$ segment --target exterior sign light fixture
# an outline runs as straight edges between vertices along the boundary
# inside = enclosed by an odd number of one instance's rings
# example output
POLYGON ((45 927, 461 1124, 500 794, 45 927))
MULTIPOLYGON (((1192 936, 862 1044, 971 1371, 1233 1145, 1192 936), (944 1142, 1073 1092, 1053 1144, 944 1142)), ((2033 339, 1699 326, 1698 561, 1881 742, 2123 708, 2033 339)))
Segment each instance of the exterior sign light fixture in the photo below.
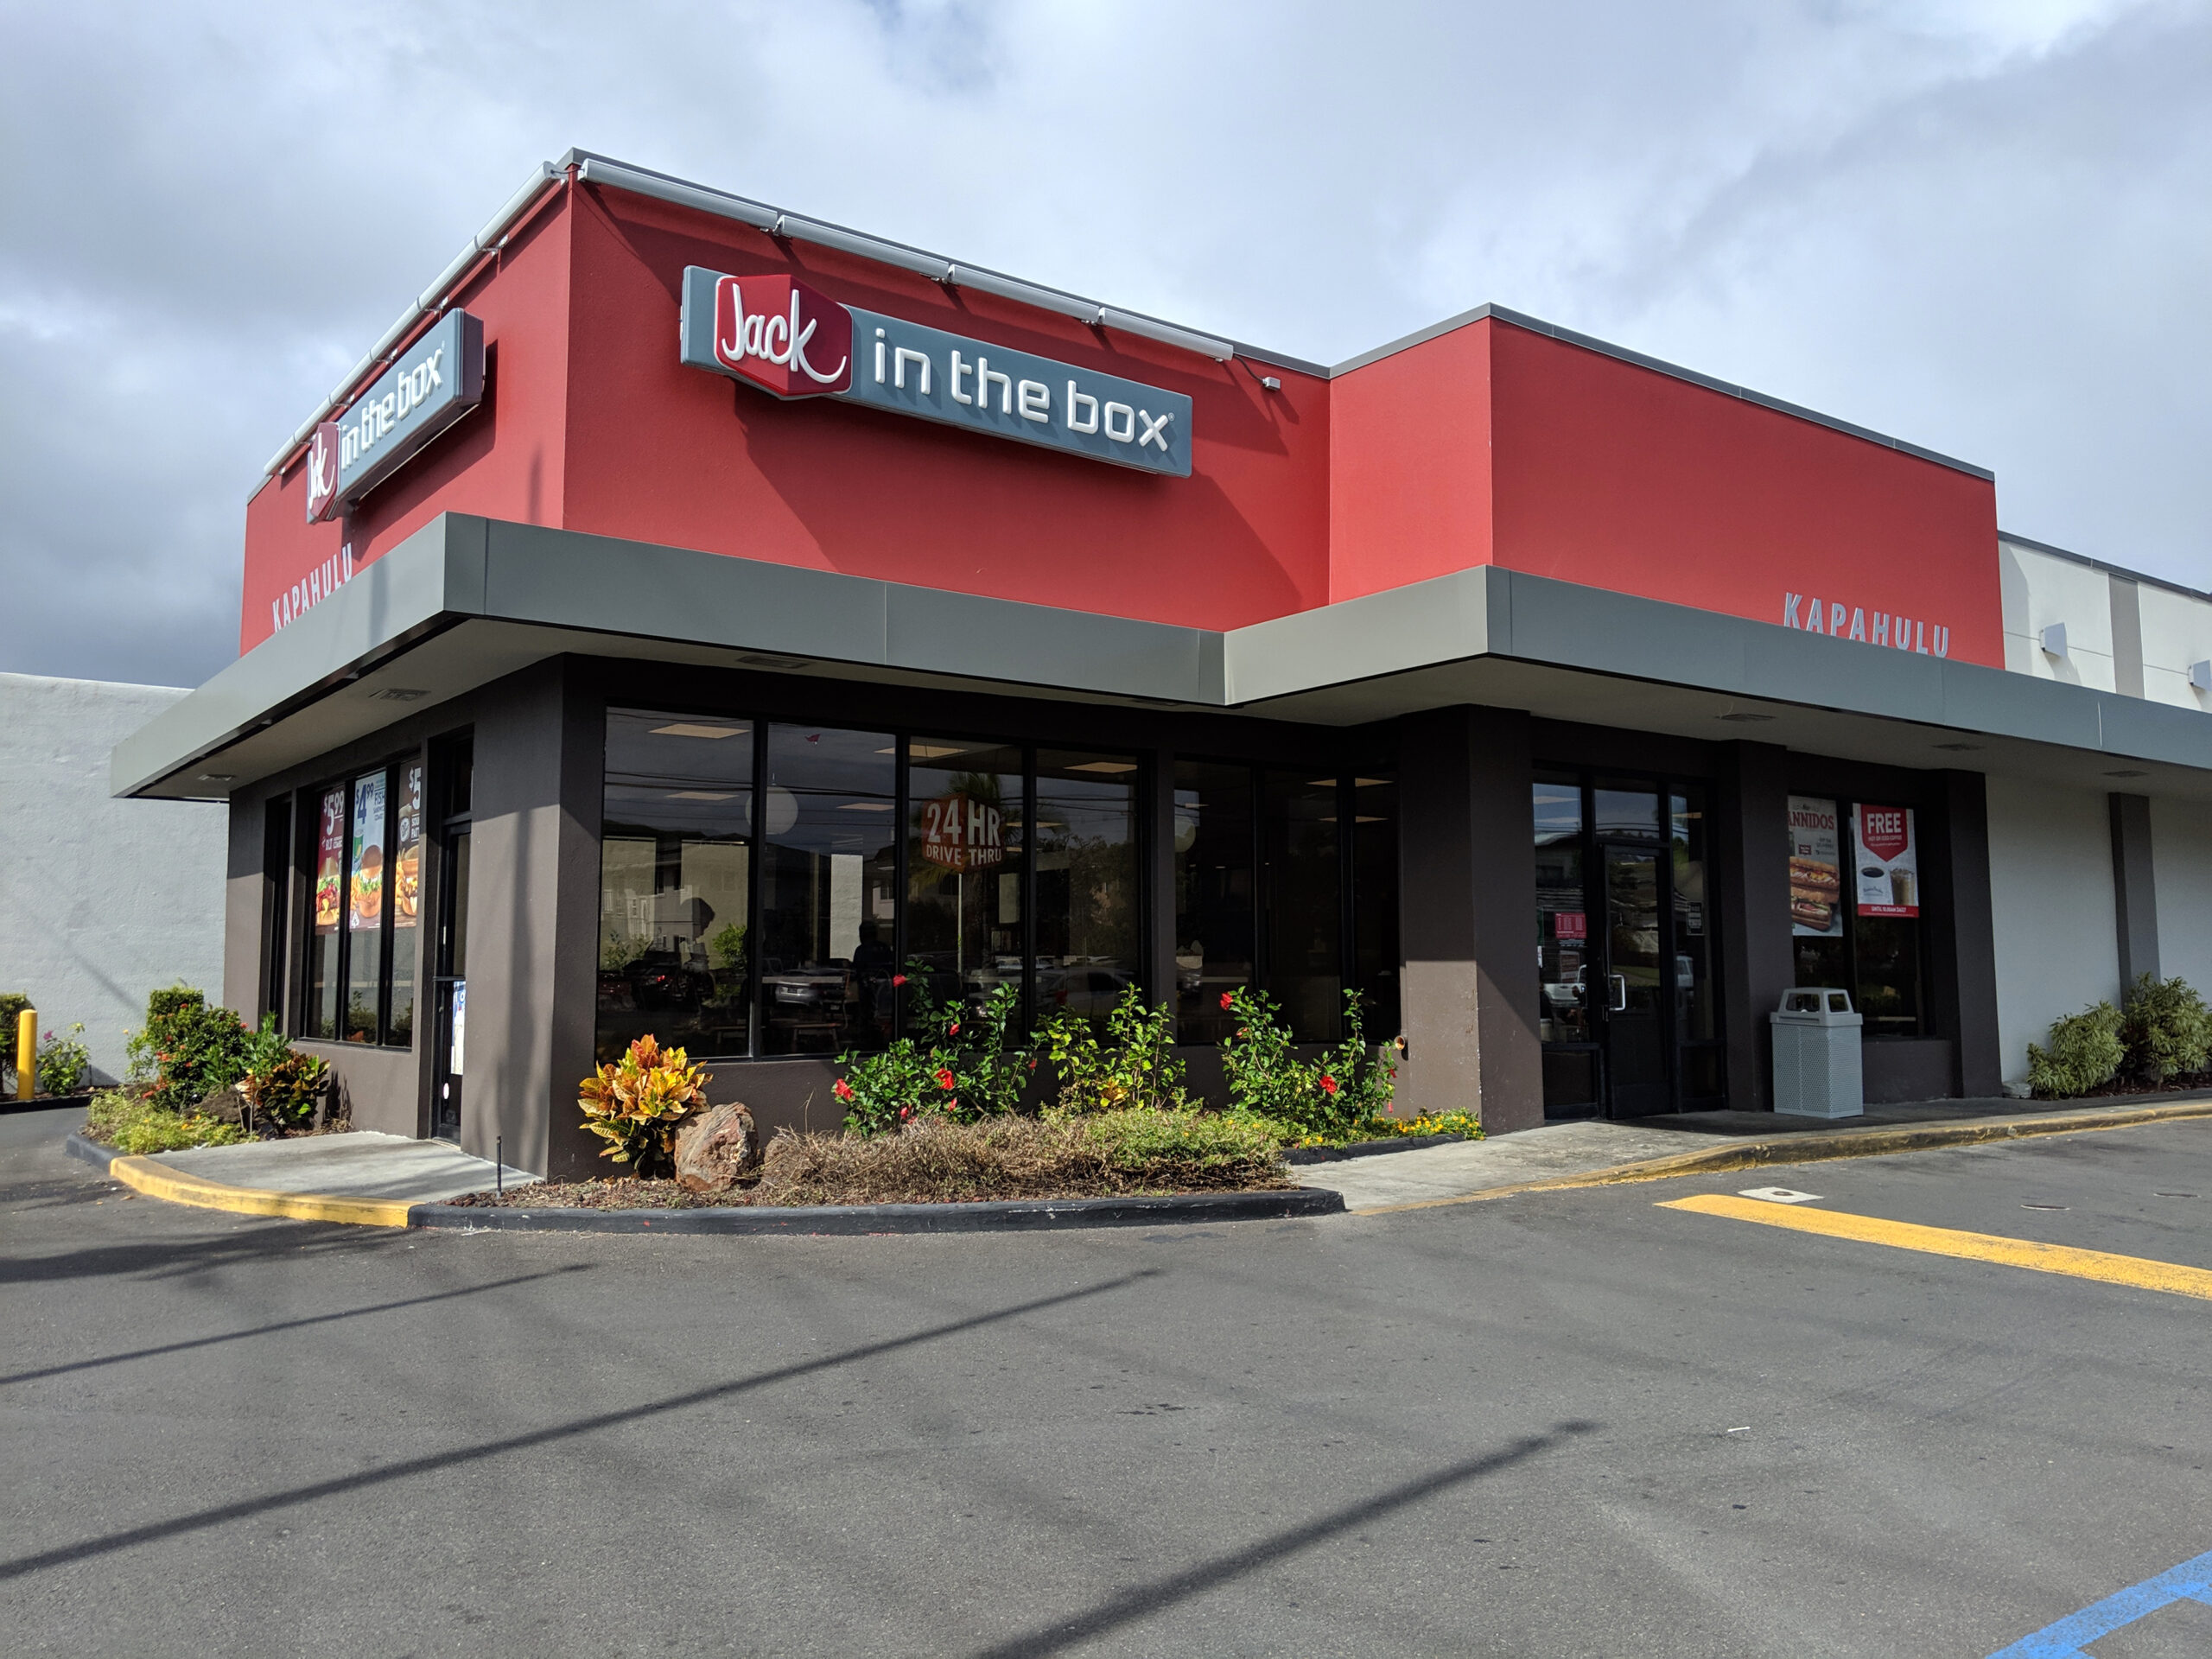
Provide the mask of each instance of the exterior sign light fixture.
POLYGON ((839 303, 789 276, 734 276, 694 266, 684 271, 680 328, 680 362, 741 380, 781 399, 834 397, 1144 471, 1181 478, 1191 473, 1192 400, 1188 396, 839 303))

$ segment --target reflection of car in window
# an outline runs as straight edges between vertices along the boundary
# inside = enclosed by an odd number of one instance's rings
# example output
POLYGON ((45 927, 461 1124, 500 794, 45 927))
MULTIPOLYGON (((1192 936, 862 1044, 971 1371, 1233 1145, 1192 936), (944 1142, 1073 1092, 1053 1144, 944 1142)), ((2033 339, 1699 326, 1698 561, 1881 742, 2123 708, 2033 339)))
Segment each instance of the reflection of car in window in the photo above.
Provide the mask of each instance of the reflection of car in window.
POLYGON ((650 949, 619 969, 602 970, 599 977, 601 1005, 645 1009, 696 1007, 715 996, 714 977, 701 968, 682 961, 673 950, 650 949))
POLYGON ((1047 967, 1040 963, 1038 980, 1039 1007, 1047 1011, 1065 1007, 1088 1018, 1103 1018, 1110 1013, 1133 980, 1128 970, 1084 963, 1047 967))
POLYGON ((1541 988, 1546 1000, 1556 1007, 1580 1007, 1585 993, 1586 968, 1577 968, 1571 978, 1545 982, 1541 988))

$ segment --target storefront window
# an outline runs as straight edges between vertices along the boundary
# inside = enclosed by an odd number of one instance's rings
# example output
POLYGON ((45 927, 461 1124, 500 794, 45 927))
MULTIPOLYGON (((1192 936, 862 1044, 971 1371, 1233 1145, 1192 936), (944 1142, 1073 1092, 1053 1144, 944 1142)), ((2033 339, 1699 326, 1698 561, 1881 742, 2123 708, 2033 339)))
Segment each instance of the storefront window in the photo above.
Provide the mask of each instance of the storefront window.
POLYGON ((417 963, 422 919, 422 880, 423 867, 425 772, 422 762, 410 762, 400 768, 390 887, 391 917, 391 980, 385 1040, 398 1046, 412 1045, 417 963))
POLYGON ((1188 1044, 1215 1044, 1229 1033, 1235 1021, 1219 1005, 1224 994, 1255 982, 1255 937, 1253 777, 1250 766, 1177 760, 1174 779, 1174 874, 1176 904, 1177 1041, 1188 1044))
POLYGON ((1023 753, 1019 747, 916 737, 908 742, 906 957, 926 966, 933 999, 941 1007, 980 1001, 1001 983, 1023 988, 1027 832, 1023 753))
POLYGON ((1262 773, 1262 842, 1267 899, 1263 985, 1281 1007, 1295 1040, 1307 1043, 1334 1042, 1341 1033, 1341 878, 1338 841, 1338 779, 1273 771, 1262 773))
POLYGON ((663 1043, 702 1057, 746 1054, 751 1013, 749 900, 754 734, 751 723, 641 710, 608 710, 600 907, 597 1052, 602 1062, 617 1057, 636 1037, 650 1031, 663 1043))
POLYGON ((313 895, 308 956, 306 1036, 334 1040, 339 1035, 340 976, 343 939, 346 810, 346 791, 341 785, 321 793, 316 819, 313 895))
POLYGON ((1878 804, 1793 795, 1789 799, 1791 928, 1796 985, 1848 988, 1863 1018, 1866 1036, 1916 1036, 1923 1033, 1916 827, 1913 810, 1878 804))
POLYGON ((1102 1021, 1127 988, 1139 982, 1141 894, 1135 832, 1138 763, 1134 757, 1047 749, 1038 753, 1036 766, 1036 1008, 1041 1019, 1065 1007, 1102 1021))
POLYGON ((765 1052, 832 1054, 849 1048, 879 1048, 889 1041, 893 1023, 893 929, 897 917, 896 742, 892 734, 776 724, 768 728, 762 821, 760 950, 765 1052))
POLYGON ((1400 1032, 1402 1024, 1399 973, 1398 856, 1398 785, 1394 776, 1356 776, 1353 780, 1353 880, 1354 965, 1357 987, 1363 992, 1365 1029, 1370 1039, 1385 1042, 1400 1032))
POLYGON ((346 904, 346 991, 342 1037, 349 1042, 372 1043, 378 1040, 385 914, 385 849, 388 795, 385 772, 379 771, 359 778, 353 782, 346 904))

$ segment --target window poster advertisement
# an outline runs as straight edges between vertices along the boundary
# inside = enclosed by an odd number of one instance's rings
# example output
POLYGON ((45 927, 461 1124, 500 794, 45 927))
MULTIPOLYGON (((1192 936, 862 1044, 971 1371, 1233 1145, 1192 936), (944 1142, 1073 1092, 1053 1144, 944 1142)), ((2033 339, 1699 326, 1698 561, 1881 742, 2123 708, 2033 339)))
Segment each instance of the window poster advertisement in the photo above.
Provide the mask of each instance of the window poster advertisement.
POLYGON ((393 924, 397 929, 415 929, 419 923, 424 797, 424 767, 418 762, 403 767, 397 809, 392 882, 393 924))
POLYGON ((1835 800, 1791 795, 1788 799, 1789 899, 1793 937, 1839 937, 1843 930, 1838 809, 1835 800))
POLYGON ((372 931, 381 925, 384 893, 384 839, 386 794, 385 775, 380 772, 362 777, 354 785, 352 834, 352 862, 349 931, 372 931))
POLYGON ((1868 917, 1917 917, 1920 912, 1913 810, 1861 803, 1854 808, 1853 821, 1858 914, 1868 917))
POLYGON ((345 791, 340 788, 325 793, 321 806, 314 904, 315 931, 326 935, 337 931, 341 914, 345 838, 345 791))

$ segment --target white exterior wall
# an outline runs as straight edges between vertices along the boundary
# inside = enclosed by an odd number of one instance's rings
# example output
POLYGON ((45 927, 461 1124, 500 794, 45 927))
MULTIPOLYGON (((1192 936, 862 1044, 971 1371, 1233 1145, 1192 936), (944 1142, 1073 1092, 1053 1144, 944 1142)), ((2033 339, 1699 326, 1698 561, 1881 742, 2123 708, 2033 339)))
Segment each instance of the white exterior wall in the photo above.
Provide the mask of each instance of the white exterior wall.
POLYGON ((1999 539, 2000 582, 2006 668, 2010 671, 2110 691, 2115 690, 2110 578, 2102 569, 1999 539), (2041 648, 2043 629, 2062 622, 2067 629, 2068 657, 2054 658, 2041 648))
POLYGON ((2153 878, 2157 903, 2160 971, 2164 977, 2181 976, 2200 991, 2212 996, 2212 810, 2198 803, 2153 800, 2151 805, 2153 878))
POLYGON ((2149 699, 2202 711, 2212 711, 2212 693, 2200 691, 2188 683, 2188 670, 2193 664, 2212 660, 2212 602, 2145 583, 2139 586, 2139 600, 2145 697, 2149 699))
POLYGON ((109 759, 113 747, 186 694, 177 689, 0 674, 0 990, 25 992, 34 1000, 43 1031, 83 1022, 94 1066, 111 1079, 123 1074, 124 1029, 141 1024, 149 991, 181 979, 220 998, 228 810, 221 804, 115 800, 109 794, 109 759))
MULTIPOLYGON (((2053 1020, 2102 999, 2118 1002, 2120 988, 2109 810, 2106 795, 1992 774, 1987 779, 1990 866, 2002 1075, 2006 1083, 2025 1079, 2028 1043, 2043 1041, 2053 1020)), ((2157 876, 2164 899, 2164 874, 2157 876)))

